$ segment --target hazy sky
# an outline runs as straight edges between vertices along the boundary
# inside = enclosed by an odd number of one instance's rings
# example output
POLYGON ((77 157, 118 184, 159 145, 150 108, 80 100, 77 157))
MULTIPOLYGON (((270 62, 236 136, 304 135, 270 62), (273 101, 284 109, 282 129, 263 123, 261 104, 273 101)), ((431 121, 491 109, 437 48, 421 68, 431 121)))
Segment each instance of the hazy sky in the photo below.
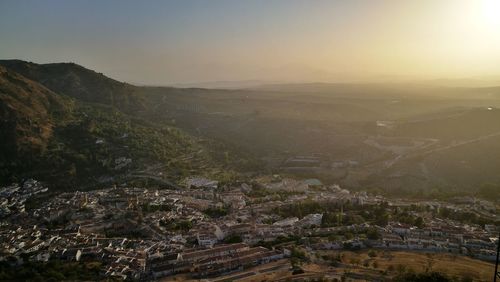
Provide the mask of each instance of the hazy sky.
POLYGON ((73 61, 120 80, 136 83, 164 85, 174 83, 210 81, 253 80, 280 81, 332 81, 401 78, 447 78, 500 75, 500 0, 374 0, 316 1, 270 0, 128 1, 121 0, 49 1, 1 0, 0 5, 0 59, 17 58, 41 63, 73 61))

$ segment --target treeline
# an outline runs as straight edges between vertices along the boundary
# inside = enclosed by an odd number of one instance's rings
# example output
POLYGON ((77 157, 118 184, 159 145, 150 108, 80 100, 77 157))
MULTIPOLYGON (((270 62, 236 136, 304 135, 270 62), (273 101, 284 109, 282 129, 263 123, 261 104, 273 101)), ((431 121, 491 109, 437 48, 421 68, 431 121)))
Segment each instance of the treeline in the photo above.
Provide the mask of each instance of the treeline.
POLYGON ((389 207, 386 202, 376 205, 354 205, 350 203, 343 204, 331 203, 321 203, 309 200, 299 202, 275 208, 272 212, 282 217, 296 217, 300 219, 309 214, 322 213, 323 215, 321 227, 327 227, 344 226, 356 224, 360 224, 366 222, 381 226, 386 226, 389 221, 397 221, 413 225, 420 227, 424 227, 424 221, 421 217, 417 217, 411 214, 409 209, 405 209, 401 210, 394 207, 389 207))
POLYGON ((469 196, 491 201, 499 201, 500 197, 500 183, 482 183, 465 190, 454 187, 445 186, 445 187, 438 186, 430 188, 412 189, 385 189, 377 187, 370 187, 369 185, 363 188, 363 190, 375 195, 383 195, 387 197, 402 197, 412 199, 428 199, 449 200, 456 197, 460 197, 469 196))
MULTIPOLYGON (((6 262, 0 262, 0 281, 96 281, 101 280, 100 278, 101 262, 65 262, 57 260, 52 260, 47 263, 35 262, 31 262, 26 260, 26 262, 19 266, 13 266, 6 262)), ((110 278, 108 281, 112 281, 110 278)))
POLYGON ((475 213, 466 211, 455 210, 448 208, 444 207, 439 209, 439 211, 435 212, 435 214, 441 217, 442 217, 454 220, 464 223, 469 223, 481 225, 490 224, 495 224, 500 225, 500 221, 495 222, 489 219, 482 217, 479 215, 475 213))

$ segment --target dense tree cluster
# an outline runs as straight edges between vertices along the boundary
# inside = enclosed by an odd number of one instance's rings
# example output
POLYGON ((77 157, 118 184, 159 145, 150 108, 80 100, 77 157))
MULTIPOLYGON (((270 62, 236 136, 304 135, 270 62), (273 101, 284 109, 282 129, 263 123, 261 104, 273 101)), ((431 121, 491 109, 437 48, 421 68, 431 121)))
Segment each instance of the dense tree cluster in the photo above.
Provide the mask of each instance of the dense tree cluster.
POLYGON ((47 263, 39 263, 26 261, 24 264, 14 267, 5 262, 0 262, 0 281, 96 281, 100 278, 99 273, 101 269, 101 262, 62 262, 57 260, 53 260, 47 263))

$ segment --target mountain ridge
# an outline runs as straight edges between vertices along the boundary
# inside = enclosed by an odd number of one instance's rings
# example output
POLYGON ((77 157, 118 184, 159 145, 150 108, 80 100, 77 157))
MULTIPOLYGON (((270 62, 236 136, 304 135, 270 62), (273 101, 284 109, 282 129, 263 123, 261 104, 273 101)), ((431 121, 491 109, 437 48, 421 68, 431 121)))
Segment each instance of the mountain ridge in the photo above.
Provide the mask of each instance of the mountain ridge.
POLYGON ((144 109, 144 102, 137 86, 115 80, 104 75, 74 63, 61 63, 39 64, 17 60, 0 60, 0 65, 17 73, 27 78, 38 82, 54 92, 68 96, 85 102, 107 104, 118 108, 126 112, 132 113, 144 109))
POLYGON ((28 178, 34 178, 45 181, 58 189, 66 190, 75 187, 94 187, 98 185, 138 181, 146 186, 148 182, 170 186, 175 182, 204 168, 201 173, 227 175, 219 163, 214 161, 212 152, 196 138, 173 126, 160 121, 146 120, 135 114, 144 106, 141 95, 134 92, 135 86, 121 83, 79 66, 72 64, 44 66, 18 61, 0 61, 0 130, 5 140, 0 147, 0 182, 6 184, 28 178), (96 94, 90 92, 100 85, 106 88, 96 94), (47 75, 46 70, 56 66, 53 73, 47 75), (12 69, 17 69, 35 80, 28 78, 12 69), (96 87, 89 84, 96 80, 100 81, 96 87))

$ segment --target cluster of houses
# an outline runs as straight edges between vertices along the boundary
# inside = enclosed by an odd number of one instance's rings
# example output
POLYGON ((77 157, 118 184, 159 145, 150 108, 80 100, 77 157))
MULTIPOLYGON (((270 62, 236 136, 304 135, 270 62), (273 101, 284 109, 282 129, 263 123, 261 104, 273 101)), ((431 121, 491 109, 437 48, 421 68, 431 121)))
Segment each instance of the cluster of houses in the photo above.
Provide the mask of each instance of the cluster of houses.
MULTIPOLYGON (((215 220, 203 213, 205 209, 223 207, 233 210, 241 210, 245 207, 247 198, 240 190, 230 190, 219 193, 186 190, 180 191, 168 190, 152 191, 136 188, 115 188, 85 192, 62 193, 27 212, 23 209, 12 209, 12 214, 5 214, 7 220, 0 225, 0 260, 16 265, 22 264, 26 256, 32 261, 46 262, 52 259, 72 261, 98 261, 103 264, 102 275, 124 279, 140 279, 152 275, 156 277, 164 273, 182 273, 182 268, 197 278, 240 269, 282 258, 283 253, 244 244, 225 244, 228 253, 221 252, 219 247, 224 238, 244 230, 244 226, 226 225, 216 222, 224 228, 219 237, 214 240, 204 241, 203 235, 206 231, 207 225, 214 226, 215 220), (179 254, 179 259, 172 264, 173 268, 168 272, 158 270, 158 257, 168 257, 172 253, 179 254), (186 230, 173 229, 167 226, 169 222, 177 223, 184 221, 194 225, 186 230)), ((1 193, 10 201, 14 199, 25 199, 29 196, 46 190, 36 188, 35 181, 26 183, 23 187, 11 186, 1 189, 1 193)), ((198 181, 196 183, 210 186, 211 182, 198 181)))
MULTIPOLYGON (((23 205, 28 198, 47 190, 35 180, 26 181, 22 186, 15 185, 1 188, 3 220, 0 225, 0 260, 12 264, 21 264, 26 257, 33 261, 47 262, 52 259, 75 261, 102 261, 102 276, 124 279, 147 279, 179 274, 189 275, 193 278, 211 277, 242 270, 285 258, 286 249, 272 249, 261 247, 291 236, 306 238, 321 238, 321 242, 307 245, 313 249, 363 248, 368 247, 433 252, 453 252, 487 260, 493 258, 498 230, 496 225, 476 226, 459 224, 450 220, 438 219, 427 221, 425 227, 421 228, 390 221, 387 226, 373 226, 367 223, 352 226, 322 227, 323 213, 310 213, 300 217, 281 217, 273 212, 276 208, 306 200, 324 203, 363 205, 377 205, 387 200, 379 196, 370 196, 365 193, 352 193, 336 185, 325 187, 319 180, 311 179, 301 181, 274 177, 259 183, 259 188, 269 192, 253 197, 251 185, 243 183, 228 187, 218 187, 218 182, 202 177, 193 177, 185 180, 185 189, 159 190, 136 188, 113 188, 83 192, 62 193, 26 211, 23 205), (332 239, 331 234, 338 234, 346 230, 365 231, 375 228, 380 235, 376 240, 363 237, 332 239), (275 191, 286 191, 277 197, 275 191)), ((391 204, 405 206, 407 202, 394 202, 391 204)))
POLYGON ((48 188, 43 186, 40 182, 32 179, 28 179, 22 183, 22 185, 15 184, 5 187, 0 190, 0 218, 4 217, 16 212, 25 212, 25 202, 31 197, 40 193, 48 192, 48 188))
POLYGON ((365 224, 339 227, 327 228, 316 228, 308 232, 309 235, 318 236, 335 233, 339 231, 351 231, 355 233, 361 233, 371 228, 375 228, 380 235, 378 239, 371 239, 357 236, 351 239, 340 238, 338 241, 327 240, 311 245, 312 249, 338 249, 351 248, 355 249, 374 248, 392 250, 400 250, 417 251, 435 253, 439 252, 459 254, 470 256, 479 259, 489 261, 495 261, 496 257, 496 249, 498 245, 498 229, 494 226, 490 226, 490 230, 461 227, 453 225, 448 222, 438 220, 423 228, 419 228, 410 225, 397 222, 390 222, 386 227, 372 226, 365 224))
POLYGON ((77 226, 71 226, 61 229, 51 229, 41 228, 36 226, 29 228, 24 228, 18 225, 16 230, 2 230, 0 246, 1 253, 0 260, 8 263, 12 265, 20 265, 25 262, 22 257, 27 255, 31 261, 40 262, 47 262, 54 259, 65 261, 97 261, 101 262, 106 266, 102 271, 103 276, 115 277, 124 279, 128 278, 139 279, 144 272, 147 253, 144 251, 148 244, 137 240, 128 240, 125 238, 105 238, 96 234, 82 234, 77 226))
POLYGON ((440 252, 445 252, 469 255, 480 259, 494 261, 496 258, 496 249, 498 237, 498 231, 491 227, 489 231, 481 229, 476 230, 465 226, 454 226, 442 221, 436 221, 423 228, 418 228, 405 224, 391 222, 386 229, 388 232, 383 234, 381 245, 376 243, 375 247, 386 247, 392 249, 405 249, 417 251, 440 252))
POLYGON ((268 249, 263 247, 251 247, 244 243, 236 243, 232 244, 227 244, 219 245, 204 249, 187 249, 179 252, 151 255, 148 261, 148 272, 155 278, 182 273, 190 272, 193 278, 211 277, 224 274, 281 259, 285 256, 282 252, 268 249))

